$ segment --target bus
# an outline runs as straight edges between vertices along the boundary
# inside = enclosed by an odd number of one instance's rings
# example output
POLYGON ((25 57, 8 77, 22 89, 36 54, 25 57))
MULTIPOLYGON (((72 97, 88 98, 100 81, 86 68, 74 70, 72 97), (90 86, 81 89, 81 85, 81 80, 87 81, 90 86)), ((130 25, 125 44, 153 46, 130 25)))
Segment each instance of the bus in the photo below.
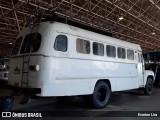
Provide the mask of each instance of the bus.
POLYGON ((91 103, 94 108, 102 108, 106 107, 109 101, 112 92, 119 91, 142 88, 147 96, 148 95, 152 94, 154 78, 154 73, 148 70, 144 70, 144 61, 142 55, 142 50, 139 45, 124 41, 98 33, 91 31, 93 30, 82 29, 81 26, 77 27, 76 24, 71 25, 69 22, 54 21, 46 19, 33 27, 27 27, 20 32, 18 36, 10 58, 10 67, 9 84, 12 88, 16 88, 16 91, 21 91, 28 96, 34 94, 38 96, 45 97, 49 97, 53 96, 57 97, 64 96, 83 96, 87 102, 91 103))

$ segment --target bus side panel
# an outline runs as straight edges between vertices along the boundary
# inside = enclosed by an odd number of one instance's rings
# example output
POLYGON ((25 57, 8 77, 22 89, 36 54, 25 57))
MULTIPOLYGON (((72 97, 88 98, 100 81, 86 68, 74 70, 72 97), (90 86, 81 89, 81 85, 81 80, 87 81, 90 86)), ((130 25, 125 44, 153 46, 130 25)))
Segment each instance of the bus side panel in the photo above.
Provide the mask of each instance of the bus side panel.
MULTIPOLYGON (((86 71, 81 74, 81 71, 84 71, 83 67, 79 68, 76 67, 78 62, 75 60, 67 58, 50 57, 46 57, 45 60, 44 66, 45 66, 43 75, 46 75, 46 80, 43 81, 43 87, 42 91, 41 96, 61 96, 78 95, 91 94, 90 83, 90 79, 87 79, 86 74, 89 78, 89 75, 87 75, 87 71, 86 71), (83 79, 80 75, 85 76, 83 79), (75 61, 75 65, 74 63, 75 61)), ((81 64, 82 66, 85 64, 81 64)), ((82 62, 81 60, 80 62, 82 62)), ((85 63, 84 61, 83 63, 85 63)))
MULTIPOLYGON (((111 62, 96 61, 92 61, 92 77, 95 78, 99 79, 101 78, 110 80, 111 84, 112 91, 117 91, 131 89, 138 88, 138 72, 136 66, 136 64, 125 63, 111 62)), ((92 89, 93 91, 93 88, 92 89)))
POLYGON ((114 62, 108 61, 110 62, 105 61, 107 62, 101 61, 92 61, 92 77, 109 77, 107 78, 116 77, 121 78, 125 77, 123 78, 128 77, 136 77, 138 76, 138 72, 136 66, 136 64, 124 63, 119 63, 112 61, 114 62))

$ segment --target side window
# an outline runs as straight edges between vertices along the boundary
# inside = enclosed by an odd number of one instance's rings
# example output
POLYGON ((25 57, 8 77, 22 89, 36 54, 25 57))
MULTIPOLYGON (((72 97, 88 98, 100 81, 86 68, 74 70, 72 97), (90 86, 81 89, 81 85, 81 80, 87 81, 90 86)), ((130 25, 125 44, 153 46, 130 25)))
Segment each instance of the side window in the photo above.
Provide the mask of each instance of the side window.
POLYGON ((91 53, 90 52, 90 42, 86 40, 80 39, 78 38, 76 41, 76 48, 77 52, 87 54, 91 53))
POLYGON ((23 37, 19 37, 21 38, 18 38, 15 44, 11 55, 15 55, 19 53, 18 52, 20 48, 20 47, 23 37))
POLYGON ((114 57, 115 59, 116 55, 116 50, 115 46, 107 45, 106 48, 106 53, 108 57, 114 57))
POLYGON ((67 51, 67 42, 68 40, 66 36, 64 35, 58 35, 55 40, 54 47, 55 50, 65 52, 67 51))
POLYGON ((139 52, 138 54, 138 62, 141 63, 142 61, 142 57, 141 59, 142 56, 139 52))
POLYGON ((104 45, 100 43, 94 42, 93 43, 93 54, 96 55, 103 56, 104 54, 104 45))
POLYGON ((118 50, 118 58, 125 59, 126 57, 126 53, 125 48, 118 47, 117 52, 118 50))
POLYGON ((127 59, 132 60, 134 60, 134 51, 129 49, 127 49, 127 59))

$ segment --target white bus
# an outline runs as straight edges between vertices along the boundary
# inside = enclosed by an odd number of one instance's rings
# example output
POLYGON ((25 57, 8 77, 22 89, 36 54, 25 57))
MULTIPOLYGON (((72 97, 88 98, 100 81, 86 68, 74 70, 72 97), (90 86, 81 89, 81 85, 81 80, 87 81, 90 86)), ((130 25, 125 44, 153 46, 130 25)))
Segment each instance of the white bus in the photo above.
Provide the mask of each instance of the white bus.
POLYGON ((94 108, 104 108, 108 103, 111 93, 115 91, 120 91, 132 89, 144 88, 144 92, 148 95, 152 94, 153 85, 152 84, 154 81, 154 74, 152 71, 144 70, 144 62, 142 56, 142 51, 140 46, 135 44, 116 39, 111 37, 70 25, 58 22, 50 21, 42 22, 38 26, 34 27, 33 31, 31 33, 31 28, 26 28, 19 33, 17 40, 13 49, 12 54, 10 60, 10 66, 9 85, 17 88, 16 90, 26 91, 30 94, 35 94, 38 96, 75 96, 79 95, 88 96, 88 97, 94 108), (32 48, 30 48, 32 41, 33 43, 32 48))

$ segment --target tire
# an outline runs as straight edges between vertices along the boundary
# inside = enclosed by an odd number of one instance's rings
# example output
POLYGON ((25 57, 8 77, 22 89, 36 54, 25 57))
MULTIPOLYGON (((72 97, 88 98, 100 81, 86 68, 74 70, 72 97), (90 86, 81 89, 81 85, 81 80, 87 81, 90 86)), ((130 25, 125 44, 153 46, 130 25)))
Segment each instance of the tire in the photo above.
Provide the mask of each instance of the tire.
POLYGON ((102 81, 100 82, 98 82, 95 87, 93 94, 91 96, 92 106, 97 109, 103 108, 106 107, 109 101, 111 93, 111 91, 107 83, 106 83, 102 81))
POLYGON ((153 83, 152 78, 147 78, 147 80, 144 91, 145 95, 151 95, 153 92, 153 83))

